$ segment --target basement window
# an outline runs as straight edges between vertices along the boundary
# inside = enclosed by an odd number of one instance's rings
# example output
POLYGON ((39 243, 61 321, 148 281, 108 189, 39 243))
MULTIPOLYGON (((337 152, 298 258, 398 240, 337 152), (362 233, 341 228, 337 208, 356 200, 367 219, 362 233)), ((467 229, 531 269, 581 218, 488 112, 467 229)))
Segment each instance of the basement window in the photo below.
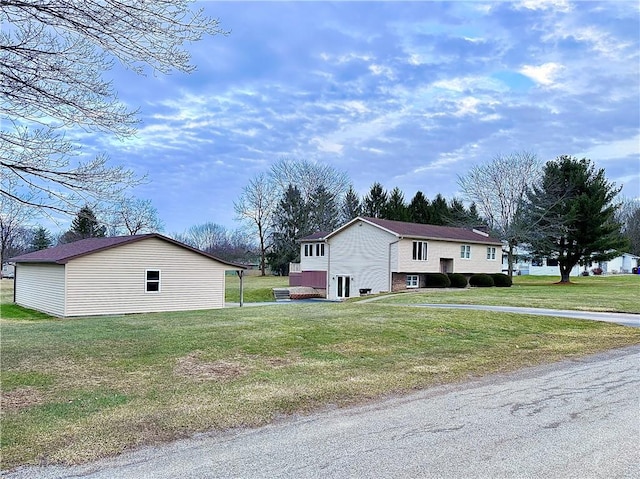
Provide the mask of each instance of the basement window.
POLYGON ((160 292, 160 270, 146 270, 146 292, 160 292))
POLYGON ((407 275, 406 280, 406 287, 409 288, 418 288, 419 286, 419 280, 418 275, 407 275))

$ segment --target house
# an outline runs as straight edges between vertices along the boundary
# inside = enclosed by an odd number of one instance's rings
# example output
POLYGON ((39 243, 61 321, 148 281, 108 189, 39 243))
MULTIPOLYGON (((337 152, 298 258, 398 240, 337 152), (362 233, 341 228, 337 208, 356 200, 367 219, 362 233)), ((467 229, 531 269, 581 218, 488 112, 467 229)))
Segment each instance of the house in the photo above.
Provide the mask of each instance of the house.
POLYGON ((637 267, 639 264, 640 257, 629 253, 623 253, 619 256, 607 261, 600 262, 598 266, 601 268, 603 273, 616 274, 621 274, 632 273, 633 268, 637 267))
MULTIPOLYGON (((516 251, 518 258, 514 266, 514 275, 542 275, 555 276, 559 275, 559 268, 558 259, 541 257, 531 257, 526 249, 516 251)), ((579 265, 575 265, 570 272, 570 276, 580 276, 585 270, 590 271, 596 267, 601 269, 603 274, 631 273, 633 268, 637 266, 640 257, 629 253, 624 253, 617 257, 607 261, 595 262, 589 267, 579 265)), ((503 255, 503 272, 506 272, 508 267, 506 255, 503 255)))
POLYGON ((330 233, 319 233, 300 239, 301 261, 290 268, 290 286, 309 286, 324 292, 328 299, 339 299, 386 291, 395 291, 426 286, 426 273, 461 273, 469 275, 476 273, 501 273, 502 243, 481 231, 461 228, 411 223, 366 217, 358 217, 330 233))
POLYGON ((19 256, 12 259, 16 266, 15 271, 14 301, 20 305, 60 317, 209 309, 224 307, 225 283, 225 271, 232 270, 242 274, 243 266, 222 261, 201 251, 159 234, 140 235, 104 238, 90 238, 19 256))

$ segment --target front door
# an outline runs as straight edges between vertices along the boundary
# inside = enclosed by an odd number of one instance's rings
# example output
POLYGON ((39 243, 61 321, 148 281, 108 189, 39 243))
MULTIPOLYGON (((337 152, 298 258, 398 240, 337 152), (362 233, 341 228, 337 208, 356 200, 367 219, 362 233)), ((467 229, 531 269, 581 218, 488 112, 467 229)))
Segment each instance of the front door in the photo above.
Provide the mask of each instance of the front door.
POLYGON ((453 259, 445 258, 441 258, 440 261, 440 272, 444 274, 453 272, 453 259))
POLYGON ((350 297, 350 276, 337 276, 337 298, 342 299, 350 297))

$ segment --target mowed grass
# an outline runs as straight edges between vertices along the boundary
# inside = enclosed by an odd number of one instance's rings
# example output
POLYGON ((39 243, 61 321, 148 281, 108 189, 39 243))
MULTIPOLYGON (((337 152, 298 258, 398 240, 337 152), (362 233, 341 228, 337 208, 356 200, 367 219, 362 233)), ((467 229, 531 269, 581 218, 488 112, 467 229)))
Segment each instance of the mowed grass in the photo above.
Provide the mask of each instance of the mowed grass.
MULTIPOLYGON (((247 275, 246 272, 243 280, 244 302, 265 302, 274 301, 273 288, 288 287, 288 277, 268 275, 263 277, 254 275, 247 275)), ((225 286, 226 284, 225 299, 226 302, 238 303, 240 300, 240 281, 238 275, 234 274, 225 276, 225 286)))
POLYGON ((30 463, 76 463, 118 453, 132 447, 189 436, 195 432, 265 424, 282 415, 307 412, 332 405, 343 406, 421 388, 534 365, 640 343, 640 330, 606 323, 498 313, 417 309, 409 306, 348 303, 288 304, 194 312, 69 319, 2 319, 2 425, 1 444, 3 469, 30 463))
POLYGON ((385 297, 378 300, 385 303, 400 304, 435 303, 447 303, 512 306, 609 312, 640 313, 640 275, 612 275, 607 276, 572 277, 570 285, 557 284, 559 277, 547 276, 524 276, 514 277, 514 285, 509 288, 481 288, 451 289, 446 291, 435 289, 423 290, 385 297))

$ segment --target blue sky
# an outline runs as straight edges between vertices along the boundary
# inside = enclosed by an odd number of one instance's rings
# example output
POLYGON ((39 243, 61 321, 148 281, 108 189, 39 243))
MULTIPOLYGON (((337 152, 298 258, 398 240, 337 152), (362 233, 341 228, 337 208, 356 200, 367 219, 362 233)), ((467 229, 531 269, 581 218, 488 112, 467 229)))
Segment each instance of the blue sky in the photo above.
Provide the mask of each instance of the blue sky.
POLYGON ((198 68, 195 73, 140 77, 116 67, 111 73, 121 101, 141 111, 138 135, 123 141, 107 135, 83 135, 85 152, 106 151, 112 162, 148 175, 148 183, 132 192, 138 197, 152 200, 169 233, 180 232, 197 223, 212 222, 235 228, 233 204, 252 175, 268 171, 271 164, 285 157, 325 162, 348 173, 357 191, 364 195, 375 180, 390 189, 398 185, 408 201, 419 190, 432 199, 439 192, 449 199, 458 193, 456 178, 472 165, 489 161, 496 155, 527 150, 548 161, 562 154, 591 158, 630 197, 640 197, 640 5, 637 1, 577 2, 566 0, 528 0, 521 2, 199 2, 231 34, 211 37, 188 47, 198 68))

